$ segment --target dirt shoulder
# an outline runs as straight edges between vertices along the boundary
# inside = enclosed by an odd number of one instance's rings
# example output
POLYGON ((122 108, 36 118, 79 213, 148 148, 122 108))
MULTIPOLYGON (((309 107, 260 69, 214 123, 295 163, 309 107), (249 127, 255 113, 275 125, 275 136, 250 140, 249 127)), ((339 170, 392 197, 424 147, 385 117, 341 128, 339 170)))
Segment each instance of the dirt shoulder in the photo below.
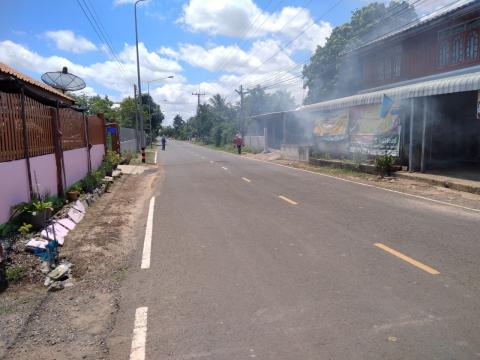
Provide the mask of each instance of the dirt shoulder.
POLYGON ((369 174, 348 170, 322 166, 315 166, 307 163, 281 159, 280 154, 276 152, 265 154, 245 154, 242 156, 261 161, 265 161, 310 171, 363 183, 383 188, 390 190, 402 192, 413 195, 426 197, 438 201, 446 202, 456 205, 480 210, 480 195, 459 191, 414 180, 395 177, 388 177, 382 178, 369 174))
POLYGON ((148 201, 156 185, 161 181, 162 175, 161 168, 151 165, 148 170, 140 175, 123 175, 111 188, 109 192, 105 194, 88 209, 84 220, 66 237, 65 246, 61 249, 60 256, 68 258, 73 264, 73 275, 72 286, 58 292, 47 292, 41 283, 13 285, 0 296, 0 358, 9 359, 101 359, 108 358, 109 351, 105 340, 114 324, 118 309, 120 284, 128 271, 133 251, 141 244, 139 235, 145 224, 148 201))

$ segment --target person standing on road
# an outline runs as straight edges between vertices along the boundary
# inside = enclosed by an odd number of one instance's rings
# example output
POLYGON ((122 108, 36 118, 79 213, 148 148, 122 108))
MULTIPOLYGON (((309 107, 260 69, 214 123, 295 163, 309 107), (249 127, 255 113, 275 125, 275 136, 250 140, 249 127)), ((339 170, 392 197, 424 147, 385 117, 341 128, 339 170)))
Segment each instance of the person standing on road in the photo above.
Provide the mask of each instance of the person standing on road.
POLYGON ((162 150, 165 151, 166 141, 166 139, 164 135, 162 135, 161 142, 162 146, 162 150))
POLYGON ((241 134, 239 133, 238 132, 235 136, 233 141, 235 145, 237 148, 238 154, 241 154, 241 149, 243 145, 243 139, 241 134))

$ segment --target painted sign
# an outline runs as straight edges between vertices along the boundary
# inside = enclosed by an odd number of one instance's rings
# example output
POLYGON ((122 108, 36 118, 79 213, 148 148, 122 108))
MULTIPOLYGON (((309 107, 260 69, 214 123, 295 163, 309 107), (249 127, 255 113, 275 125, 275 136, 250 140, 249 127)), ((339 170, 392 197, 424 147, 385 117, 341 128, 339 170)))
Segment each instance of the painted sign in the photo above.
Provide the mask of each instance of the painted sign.
POLYGON ((348 110, 341 110, 339 111, 329 112, 316 114, 316 117, 314 131, 314 135, 319 137, 321 140, 329 142, 336 141, 342 141, 348 139, 348 110))
POLYGON ((384 117, 380 117, 380 104, 371 105, 353 108, 350 111, 350 122, 349 126, 350 140, 349 151, 351 152, 368 154, 373 155, 389 154, 397 157, 399 153, 400 127, 400 122, 399 109, 393 106, 384 117))

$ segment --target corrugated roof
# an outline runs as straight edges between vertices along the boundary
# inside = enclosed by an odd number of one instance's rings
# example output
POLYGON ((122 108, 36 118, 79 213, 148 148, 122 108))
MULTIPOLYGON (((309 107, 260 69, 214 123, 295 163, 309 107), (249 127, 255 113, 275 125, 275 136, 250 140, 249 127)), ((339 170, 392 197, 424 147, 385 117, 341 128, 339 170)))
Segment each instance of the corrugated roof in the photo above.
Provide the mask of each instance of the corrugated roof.
POLYGON ((438 79, 423 81, 412 84, 395 87, 351 96, 313 104, 301 107, 299 111, 320 110, 327 111, 356 106, 380 103, 384 94, 395 100, 407 99, 412 98, 430 96, 453 93, 480 90, 480 71, 472 73, 446 77, 438 79))
POLYGON ((32 78, 18 71, 10 66, 0 62, 0 73, 5 73, 13 76, 27 83, 42 89, 58 96, 69 100, 70 101, 75 101, 74 99, 64 94, 60 91, 50 86, 32 78))

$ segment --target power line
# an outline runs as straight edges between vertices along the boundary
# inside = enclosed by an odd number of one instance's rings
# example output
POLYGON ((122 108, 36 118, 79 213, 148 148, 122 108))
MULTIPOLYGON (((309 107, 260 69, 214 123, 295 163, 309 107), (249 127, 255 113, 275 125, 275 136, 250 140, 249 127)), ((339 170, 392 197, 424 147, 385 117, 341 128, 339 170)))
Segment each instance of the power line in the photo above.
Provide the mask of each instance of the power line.
MULTIPOLYGON (((409 7, 405 8, 402 2, 396 5, 393 9, 403 8, 399 12, 393 13, 391 11, 383 17, 377 24, 395 16, 397 16, 409 10, 409 7)), ((295 69, 305 65, 308 63, 310 56, 305 58, 303 63, 298 64, 288 70, 286 70, 284 75, 280 76, 281 77, 276 76, 277 79, 280 79, 288 74, 288 72, 292 71, 295 69)), ((403 24, 393 29, 392 32, 419 21, 419 18, 416 19, 406 24, 403 24)), ((273 79, 266 79, 263 81, 259 81, 249 86, 257 86, 273 79)), ((429 0, 416 0, 409 4, 410 7, 421 2, 422 1, 431 1, 429 0)), ((362 36, 364 36, 367 34, 358 34, 349 40, 351 41, 357 39, 362 36)), ((450 3, 441 8, 449 7, 454 3, 450 3)), ((381 37, 388 35, 388 32, 378 36, 381 37)), ((326 65, 331 67, 332 63, 326 65)))
MULTIPOLYGON (((318 16, 316 20, 306 27, 296 36, 286 44, 282 47, 280 44, 280 49, 267 59, 265 60, 259 65, 249 72, 251 72, 252 73, 263 65, 284 50, 295 41, 302 35, 310 28, 317 23, 318 19, 322 18, 334 9, 344 1, 345 0, 338 0, 338 1, 319 16, 318 16)), ((245 76, 241 78, 243 79, 245 76)))
MULTIPOLYGON (((389 12, 388 16, 384 16, 377 24, 399 14, 408 10, 409 9, 404 7, 403 3, 400 3, 396 5, 391 10, 395 10, 399 8, 402 8, 400 12, 394 13, 391 11, 389 12)), ((301 59, 302 63, 298 64, 291 68, 292 70, 298 67, 301 66, 306 65, 309 60, 310 56, 308 56, 302 60, 301 59)), ((356 36, 349 40, 352 41, 361 36, 362 35, 358 34, 356 36)), ((411 6, 423 0, 416 0, 411 4, 408 5, 411 6)), ((287 71, 291 71, 291 70, 287 70, 287 71)))
MULTIPOLYGON (((240 45, 238 45, 239 48, 246 40, 255 24, 255 23, 260 16, 262 12, 259 12, 245 32, 243 34, 241 38, 242 38, 240 45)), ((214 71, 216 72, 222 70, 224 70, 225 66, 231 62, 232 61, 228 61, 228 58, 232 52, 232 48, 230 48, 228 52, 228 53, 223 56, 224 60, 222 62, 214 71)), ((274 0, 270 0, 265 9, 269 8, 273 1, 274 0)))
MULTIPOLYGON (((418 17, 408 23, 403 24, 385 33, 378 36, 377 38, 369 41, 375 41, 380 38, 384 37, 396 32, 400 29, 422 21, 429 17, 431 15, 424 15, 426 16, 418 17)), ((295 83, 294 78, 285 79, 265 85, 261 88, 265 89, 274 87, 281 83, 287 83, 283 85, 290 85, 295 83)), ((459 0, 446 4, 435 11, 442 11, 450 7, 456 3, 461 2, 459 0)), ((323 66, 332 67, 336 66, 336 62, 332 62, 323 66)), ((267 79, 266 81, 257 83, 257 86, 261 85, 273 79, 267 79)), ((392 16, 398 15, 402 11, 395 14, 389 14, 391 15, 383 18, 385 19, 392 16)), ((410 4, 410 6, 418 3, 423 0, 417 0, 410 4)), ((408 11, 408 8, 402 10, 404 11, 408 11)), ((352 39, 360 37, 358 35, 352 39)), ((296 66, 303 65, 304 64, 299 64, 296 66)), ((427 2, 432 0, 425 0, 427 2)))
POLYGON ((96 23, 95 19, 92 15, 93 21, 87 13, 88 10, 88 13, 92 14, 85 2, 84 0, 84 4, 85 8, 81 4, 80 0, 76 0, 79 6, 93 29, 100 41, 102 43, 107 47, 107 51, 110 51, 110 54, 119 67, 122 72, 125 72, 125 68, 124 68, 122 63, 118 60, 118 58, 112 48, 110 47, 101 34, 101 29, 96 27, 94 24, 94 22, 96 23), (86 8, 87 10, 84 9, 86 8))

